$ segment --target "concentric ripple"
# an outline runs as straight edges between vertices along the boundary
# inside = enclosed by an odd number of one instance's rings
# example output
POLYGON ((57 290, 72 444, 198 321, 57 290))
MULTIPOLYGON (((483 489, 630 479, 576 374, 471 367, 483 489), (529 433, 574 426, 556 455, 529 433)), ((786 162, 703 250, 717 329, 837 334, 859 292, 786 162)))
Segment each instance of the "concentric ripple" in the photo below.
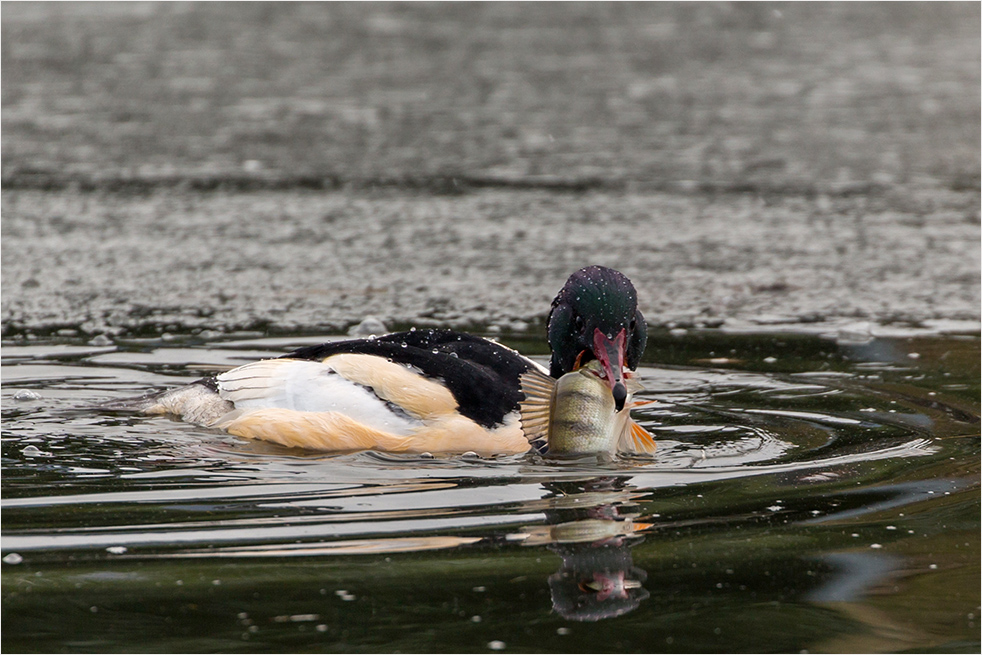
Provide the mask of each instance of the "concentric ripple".
MULTIPOLYGON (((547 593, 552 602, 498 596, 494 606, 571 622, 596 621, 637 613, 649 619, 700 583, 673 573, 680 564, 719 581, 719 598, 732 600, 734 626, 748 588, 766 599, 774 593, 760 571, 784 570, 788 600, 810 608, 820 598, 858 598, 917 558, 910 538, 940 540, 952 527, 925 519, 937 511, 957 517, 966 503, 977 502, 978 409, 958 387, 966 379, 939 373, 925 356, 916 367, 846 361, 812 370, 768 370, 758 362, 647 366, 638 371, 646 390, 636 397, 635 418, 654 435, 659 447, 654 455, 554 460, 537 456, 406 456, 378 453, 328 454, 288 450, 165 419, 107 414, 91 409, 96 403, 165 387, 296 346, 299 340, 247 339, 218 346, 137 342, 107 347, 45 345, 5 346, 3 373, 3 580, 5 613, 27 616, 71 600, 72 590, 91 588, 91 604, 124 610, 113 598, 134 598, 171 578, 202 581, 232 575, 239 590, 302 585, 288 564, 315 568, 320 579, 336 579, 341 602, 359 582, 346 576, 372 561, 388 571, 370 587, 392 595, 396 614, 413 605, 394 570, 413 578, 424 561, 444 575, 458 566, 459 583, 476 588, 527 578, 539 581, 523 594, 547 593), (835 571, 859 566, 862 585, 839 588, 835 571), (862 548, 869 561, 848 554, 862 548), (48 580, 42 592, 35 576, 48 580)), ((285 610, 251 602, 250 616, 265 615, 281 630, 292 621, 274 618, 310 615, 298 601, 285 610)), ((155 606, 172 613, 178 598, 169 592, 155 606)), ((64 642, 57 628, 50 635, 49 647, 64 642)), ((41 634, 24 627, 20 639, 41 634)), ((913 644, 937 643, 919 636, 913 644)))

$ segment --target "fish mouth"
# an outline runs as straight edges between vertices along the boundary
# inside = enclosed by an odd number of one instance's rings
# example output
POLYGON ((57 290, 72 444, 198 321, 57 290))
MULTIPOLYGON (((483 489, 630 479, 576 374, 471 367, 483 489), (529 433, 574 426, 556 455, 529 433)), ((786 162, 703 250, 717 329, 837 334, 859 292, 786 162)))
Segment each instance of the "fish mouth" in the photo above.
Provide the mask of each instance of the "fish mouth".
POLYGON ((627 390, 625 382, 624 368, 626 341, 626 329, 622 328, 618 334, 612 338, 604 334, 599 328, 595 328, 593 338, 593 351, 602 368, 599 376, 611 390, 617 411, 622 411, 627 397, 627 390))

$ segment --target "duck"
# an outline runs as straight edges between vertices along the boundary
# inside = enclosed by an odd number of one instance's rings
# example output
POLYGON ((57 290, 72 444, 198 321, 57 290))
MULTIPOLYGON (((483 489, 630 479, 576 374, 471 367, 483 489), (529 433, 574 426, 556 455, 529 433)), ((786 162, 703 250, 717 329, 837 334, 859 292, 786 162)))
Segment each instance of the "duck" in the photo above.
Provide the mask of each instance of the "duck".
MULTIPOLYGON (((623 273, 603 266, 588 266, 571 274, 553 301, 547 320, 547 338, 551 351, 548 368, 493 340, 447 329, 419 329, 302 347, 281 357, 258 360, 184 386, 115 405, 112 409, 134 409, 146 415, 167 415, 244 438, 263 440, 284 446, 331 452, 371 450, 395 453, 472 453, 489 456, 548 451, 548 445, 533 443, 522 428, 520 406, 524 399, 521 377, 532 370, 556 379, 589 363, 610 390, 617 412, 630 412, 636 372, 646 344, 647 328, 633 284, 623 273)), ((629 419, 618 449, 636 452, 653 452, 654 442, 645 430, 629 419)))

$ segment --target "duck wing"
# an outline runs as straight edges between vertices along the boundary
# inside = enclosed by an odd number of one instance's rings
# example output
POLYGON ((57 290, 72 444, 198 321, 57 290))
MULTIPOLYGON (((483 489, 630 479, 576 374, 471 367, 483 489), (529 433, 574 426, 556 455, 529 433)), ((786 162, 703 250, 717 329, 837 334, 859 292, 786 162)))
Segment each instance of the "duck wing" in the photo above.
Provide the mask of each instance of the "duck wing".
POLYGON ((440 383, 450 392, 457 404, 459 413, 487 429, 501 424, 509 414, 518 410, 519 404, 524 398, 520 381, 521 375, 532 369, 543 370, 538 365, 515 351, 493 341, 449 330, 428 329, 389 334, 378 338, 348 340, 304 347, 286 355, 282 358, 321 361, 338 354, 357 354, 378 356, 388 361, 412 367, 425 377, 440 383))

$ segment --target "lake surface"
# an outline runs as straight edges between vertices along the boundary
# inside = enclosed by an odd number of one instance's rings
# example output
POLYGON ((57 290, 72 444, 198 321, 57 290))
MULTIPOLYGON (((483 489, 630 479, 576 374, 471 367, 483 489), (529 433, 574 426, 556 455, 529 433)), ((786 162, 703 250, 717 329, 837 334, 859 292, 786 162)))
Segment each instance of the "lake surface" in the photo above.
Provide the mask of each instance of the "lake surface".
MULTIPOLYGON (((980 651, 980 344, 978 335, 942 335, 899 329, 881 338, 841 331, 833 335, 695 330, 653 334, 641 373, 646 388, 635 416, 659 441, 655 456, 555 461, 529 455, 492 458, 307 453, 244 440, 167 419, 119 415, 91 409, 94 404, 188 382, 204 374, 325 339, 242 334, 220 342, 179 335, 92 345, 74 341, 12 341, 3 345, 2 645, 4 652, 530 652, 693 652, 980 651)), ((501 340, 545 360, 544 342, 517 338, 501 340)))

